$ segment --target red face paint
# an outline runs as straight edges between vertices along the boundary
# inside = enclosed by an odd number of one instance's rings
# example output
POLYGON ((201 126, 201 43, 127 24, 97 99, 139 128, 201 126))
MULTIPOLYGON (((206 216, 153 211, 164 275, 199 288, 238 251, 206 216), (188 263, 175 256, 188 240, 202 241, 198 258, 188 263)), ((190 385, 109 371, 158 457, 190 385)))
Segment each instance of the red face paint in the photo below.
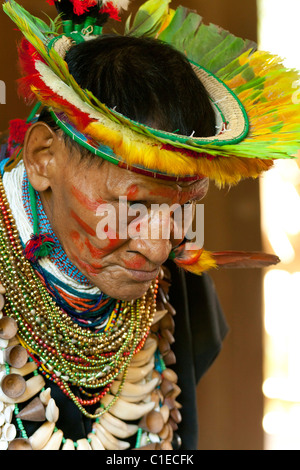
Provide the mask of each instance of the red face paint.
POLYGON ((145 266, 146 262, 146 260, 144 257, 137 255, 132 259, 128 261, 129 260, 125 260, 123 261, 125 265, 128 269, 137 270, 141 270, 141 268, 145 266))
POLYGON ((132 185, 128 188, 127 193, 127 199, 128 201, 132 201, 136 200, 138 192, 138 188, 137 185, 132 185))
POLYGON ((91 264, 87 263, 80 259, 74 254, 72 256, 76 262, 76 263, 79 267, 80 268, 86 271, 89 275, 94 276, 96 276, 101 271, 102 267, 100 264, 91 264))
POLYGON ((107 225, 104 230, 106 235, 106 239, 105 240, 106 244, 103 248, 103 249, 106 253, 112 251, 122 243, 124 243, 124 240, 120 239, 118 233, 113 230, 109 225, 107 225))
POLYGON ((84 243, 82 241, 78 232, 74 231, 73 230, 70 234, 70 237, 71 239, 78 249, 80 253, 81 253, 84 247, 84 243))
POLYGON ((101 199, 93 200, 83 193, 77 188, 74 186, 72 186, 71 191, 73 195, 81 205, 87 209, 95 212, 100 205, 105 203, 106 202, 101 199))
POLYGON ((92 236, 96 236, 96 232, 86 223, 72 210, 71 211, 71 216, 80 226, 85 232, 92 236))
POLYGON ((93 245, 89 240, 90 239, 86 239, 85 242, 85 244, 89 250, 89 251, 93 258, 98 259, 102 257, 105 253, 105 250, 101 249, 98 248, 93 245))

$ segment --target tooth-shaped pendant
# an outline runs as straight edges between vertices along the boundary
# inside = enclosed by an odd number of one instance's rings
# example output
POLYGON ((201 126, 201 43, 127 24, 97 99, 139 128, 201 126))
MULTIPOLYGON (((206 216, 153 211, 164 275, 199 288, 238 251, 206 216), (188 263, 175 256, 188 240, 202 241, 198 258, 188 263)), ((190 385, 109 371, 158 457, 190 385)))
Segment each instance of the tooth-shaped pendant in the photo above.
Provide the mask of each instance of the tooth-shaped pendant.
POLYGON ((102 443, 97 436, 93 433, 89 433, 88 437, 90 441, 90 443, 92 450, 105 450, 105 448, 102 443))
POLYGON ((59 417, 59 410, 53 398, 51 398, 46 408, 46 419, 51 422, 57 422, 59 417))
POLYGON ((39 427, 29 439, 31 445, 33 450, 40 450, 44 448, 50 439, 53 433, 55 427, 55 423, 45 422, 44 424, 39 427))
POLYGON ((8 446, 8 450, 18 451, 21 450, 32 450, 31 444, 30 443, 28 439, 18 438, 10 442, 8 446))
POLYGON ((62 450, 75 450, 74 442, 70 439, 67 439, 63 445, 62 450))
POLYGON ((92 449, 87 439, 81 439, 77 441, 77 450, 92 450, 92 449))
POLYGON ((59 450, 60 447, 62 442, 63 437, 63 433, 61 430, 57 430, 57 431, 53 433, 51 437, 47 443, 42 449, 43 450, 59 450))
MULTIPOLYGON (((121 398, 117 398, 119 399, 112 405, 109 412, 118 418, 131 421, 139 419, 147 413, 151 411, 155 406, 155 402, 143 403, 142 404, 130 403, 126 401, 121 398)), ((108 394, 102 398, 102 403, 105 407, 109 405, 114 398, 112 395, 108 394)))

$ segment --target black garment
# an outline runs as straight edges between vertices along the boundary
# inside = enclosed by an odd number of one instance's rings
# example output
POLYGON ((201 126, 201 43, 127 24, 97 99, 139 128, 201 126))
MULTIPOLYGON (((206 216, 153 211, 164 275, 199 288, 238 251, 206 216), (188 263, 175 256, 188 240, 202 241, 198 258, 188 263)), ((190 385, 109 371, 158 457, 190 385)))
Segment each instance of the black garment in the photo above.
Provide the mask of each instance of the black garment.
MULTIPOLYGON (((171 272, 172 284, 169 295, 171 303, 176 310, 175 323, 175 343, 171 346, 176 356, 176 364, 172 367, 179 376, 179 386, 183 392, 179 395, 178 400, 183 406, 181 410, 182 421, 177 432, 182 441, 181 450, 197 450, 198 431, 196 393, 196 386, 200 379, 210 366, 220 351, 223 340, 227 332, 227 325, 222 312, 213 283, 210 277, 206 273, 199 277, 179 270, 173 262, 167 265, 171 272)), ((92 421, 84 417, 70 399, 66 398, 57 386, 48 381, 46 386, 52 387, 52 396, 55 400, 60 410, 60 417, 56 427, 63 430, 65 436, 75 441, 85 437, 92 430, 92 421)), ((41 424, 23 422, 29 436, 41 424)), ((135 436, 130 442, 135 446, 135 436)))
POLYGON ((223 340, 227 333, 228 329, 212 280, 207 274, 198 276, 178 270, 173 263, 168 265, 172 276, 172 286, 170 290, 170 301, 176 310, 175 325, 175 342, 172 348, 176 356, 176 363, 173 367, 179 378, 178 384, 182 392, 177 399, 183 406, 180 411, 182 415, 182 421, 179 426, 178 433, 182 440, 182 450, 197 450, 198 431, 196 387, 203 374, 207 371, 221 350, 223 340))

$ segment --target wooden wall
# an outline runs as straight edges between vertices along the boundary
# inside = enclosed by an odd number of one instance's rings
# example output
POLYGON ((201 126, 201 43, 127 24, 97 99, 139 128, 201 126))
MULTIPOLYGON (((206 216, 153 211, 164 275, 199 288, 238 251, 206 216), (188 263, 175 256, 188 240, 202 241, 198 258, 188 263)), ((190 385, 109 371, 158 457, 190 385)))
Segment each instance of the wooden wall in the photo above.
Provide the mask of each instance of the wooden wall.
MULTIPOLYGON (((230 328, 230 333, 226 340, 221 354, 211 369, 202 380, 198 388, 198 400, 200 433, 199 440, 199 449, 210 450, 230 450, 263 449, 263 433, 261 424, 263 411, 262 382, 262 273, 258 271, 233 271, 228 270, 212 273, 230 328)), ((218 190, 212 186, 205 201, 205 249, 219 250, 228 249, 261 250, 259 190, 258 181, 247 181, 230 190, 218 190)), ((206 23, 213 22, 244 38, 256 40, 256 0, 225 0, 183 0, 172 2, 171 6, 175 8, 180 4, 196 10, 203 16, 206 23)), ((10 119, 28 116, 28 110, 16 95, 15 81, 17 74, 15 43, 18 36, 10 20, 0 11, 0 80, 5 81, 7 89, 7 105, 0 105, 0 130, 6 129, 10 119)), ((22 4, 35 14, 39 14, 38 7, 43 3, 43 11, 51 16, 53 9, 45 1, 21 0, 22 4)), ((136 0, 132 0, 131 10, 133 11, 143 2, 136 0)))

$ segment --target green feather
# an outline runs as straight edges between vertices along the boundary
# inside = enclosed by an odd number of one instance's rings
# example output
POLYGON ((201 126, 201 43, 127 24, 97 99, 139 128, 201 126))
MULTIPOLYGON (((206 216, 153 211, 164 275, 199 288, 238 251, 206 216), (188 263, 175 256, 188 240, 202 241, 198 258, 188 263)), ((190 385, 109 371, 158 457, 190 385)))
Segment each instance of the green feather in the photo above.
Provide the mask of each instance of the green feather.
POLYGON ((20 30, 24 33, 30 29, 31 33, 39 38, 42 42, 49 41, 48 36, 53 34, 57 32, 57 28, 58 24, 57 21, 51 21, 50 26, 40 19, 32 15, 28 12, 20 5, 13 0, 9 0, 3 4, 3 9, 6 14, 16 23, 20 30))
POLYGON ((201 65, 213 72, 223 67, 234 58, 238 56, 240 51, 244 48, 244 42, 243 40, 232 35, 227 35, 223 41, 219 43, 216 47, 209 51, 203 56, 201 61, 201 65))
POLYGON ((158 32, 162 25, 167 15, 168 11, 168 6, 171 0, 149 0, 140 7, 137 13, 131 27, 130 24, 130 19, 126 22, 125 33, 126 35, 145 36, 154 36, 158 32))
POLYGON ((174 47, 182 52, 186 53, 187 48, 188 48, 190 43, 193 39, 195 35, 195 31, 197 31, 200 26, 202 19, 199 15, 193 12, 190 12, 185 19, 181 26, 176 32, 173 36, 172 40, 172 44, 174 47))
POLYGON ((215 48, 223 39, 223 37, 220 33, 219 29, 214 25, 209 25, 201 24, 199 29, 186 47, 186 53, 190 60, 200 63, 203 57, 207 51, 215 48))
POLYGON ((189 12, 190 11, 186 8, 181 6, 179 6, 175 11, 174 15, 170 23, 159 35, 159 39, 168 43, 172 43, 173 39, 173 38, 178 31, 179 31, 189 12))

